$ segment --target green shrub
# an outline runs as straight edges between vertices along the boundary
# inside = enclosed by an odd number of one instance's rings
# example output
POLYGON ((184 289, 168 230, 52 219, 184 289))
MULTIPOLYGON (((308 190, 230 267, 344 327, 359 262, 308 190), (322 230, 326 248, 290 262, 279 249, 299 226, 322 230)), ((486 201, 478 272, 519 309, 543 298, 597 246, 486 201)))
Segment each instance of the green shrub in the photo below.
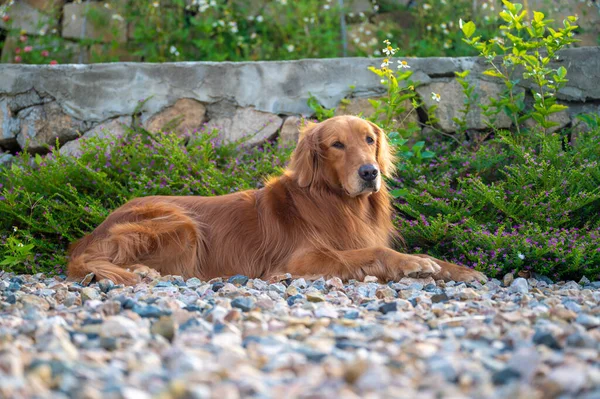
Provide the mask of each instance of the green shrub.
POLYGON ((600 273, 600 146, 600 130, 596 129, 581 137, 571 146, 559 135, 538 135, 535 139, 517 140, 511 132, 501 132, 499 136, 486 142, 475 152, 451 142, 432 145, 439 156, 427 164, 405 163, 399 178, 391 183, 392 187, 402 190, 403 196, 397 200, 398 225, 408 247, 434 254, 474 267, 494 277, 515 270, 527 270, 557 278, 578 278, 584 275, 596 279, 600 273))
POLYGON ((94 229, 113 210, 131 198, 150 195, 219 195, 245 189, 256 188, 267 175, 277 173, 289 156, 290 150, 268 143, 258 148, 241 148, 239 143, 220 143, 214 134, 200 133, 185 146, 181 138, 171 134, 150 135, 144 132, 132 132, 128 138, 113 142, 91 139, 82 142, 83 154, 79 159, 61 156, 57 150, 45 157, 22 154, 10 168, 0 169, 0 232, 0 261, 3 269, 19 272, 61 272, 66 263, 65 252, 68 244, 94 229))

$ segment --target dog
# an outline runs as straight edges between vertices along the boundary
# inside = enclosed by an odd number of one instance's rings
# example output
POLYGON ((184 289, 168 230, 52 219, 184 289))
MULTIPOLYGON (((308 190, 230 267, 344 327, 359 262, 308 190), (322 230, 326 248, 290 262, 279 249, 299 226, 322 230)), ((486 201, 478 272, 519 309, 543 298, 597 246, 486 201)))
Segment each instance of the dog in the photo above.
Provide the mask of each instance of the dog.
POLYGON ((344 280, 355 279, 362 281, 367 276, 375 276, 381 281, 399 280, 405 276, 460 281, 486 281, 486 276, 475 270, 423 255, 402 254, 391 248, 395 232, 391 217, 392 213, 391 199, 383 177, 390 177, 394 171, 394 159, 384 131, 375 124, 354 116, 338 116, 319 123, 309 123, 302 129, 299 140, 288 167, 281 176, 269 179, 263 188, 212 197, 186 196, 152 196, 133 199, 115 211, 91 233, 74 244, 71 249, 67 275, 71 279, 80 279, 92 272, 97 279, 108 278, 116 283, 135 284, 144 272, 153 269, 162 275, 178 275, 186 278, 197 277, 204 280, 241 274, 253 278, 267 279, 271 276, 289 273, 295 277, 339 277, 344 280))

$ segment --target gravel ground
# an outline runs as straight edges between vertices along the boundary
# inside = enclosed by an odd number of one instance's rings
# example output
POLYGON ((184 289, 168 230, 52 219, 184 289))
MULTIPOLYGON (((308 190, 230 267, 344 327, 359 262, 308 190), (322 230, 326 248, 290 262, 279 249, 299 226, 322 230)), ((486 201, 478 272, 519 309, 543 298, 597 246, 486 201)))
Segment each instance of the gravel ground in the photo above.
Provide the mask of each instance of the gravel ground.
POLYGON ((227 280, 201 281, 195 278, 185 281, 178 277, 146 278, 135 287, 116 286, 106 279, 91 285, 92 275, 79 284, 41 275, 19 276, 0 272, 0 397, 152 398, 287 398, 300 397, 321 398, 396 397, 413 398, 466 397, 485 398, 600 398, 600 282, 583 281, 554 284, 549 281, 507 277, 503 282, 492 280, 484 285, 448 283, 408 279, 395 283, 378 284, 374 278, 345 284, 337 278, 309 282, 282 276, 268 282, 237 276, 227 280))

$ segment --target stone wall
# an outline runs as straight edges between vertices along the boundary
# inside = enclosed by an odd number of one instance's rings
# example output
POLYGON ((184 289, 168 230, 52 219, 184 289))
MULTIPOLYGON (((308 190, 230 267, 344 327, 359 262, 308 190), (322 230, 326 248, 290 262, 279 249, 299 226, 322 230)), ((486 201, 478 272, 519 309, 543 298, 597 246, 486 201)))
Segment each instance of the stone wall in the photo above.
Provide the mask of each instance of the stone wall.
MULTIPOLYGON (((313 113, 306 103, 312 93, 325 108, 338 107, 337 113, 369 113, 370 105, 365 99, 381 96, 383 87, 378 77, 368 70, 369 65, 379 65, 380 60, 364 58, 232 63, 194 62, 158 64, 133 63, 41 66, 0 64, 0 150, 6 152, 20 151, 29 142, 29 151, 42 153, 58 139, 63 143, 68 143, 80 135, 123 134, 122 124, 130 125, 135 111, 140 110, 139 120, 150 131, 159 131, 175 119, 179 122, 177 132, 196 131, 202 127, 219 129, 224 138, 233 139, 251 135, 250 143, 256 143, 281 133, 283 140, 294 141, 297 134, 298 116, 309 116, 313 113), (148 101, 140 108, 141 100, 148 101)), ((480 95, 481 102, 500 93, 502 86, 493 78, 481 74, 487 66, 477 57, 408 59, 416 80, 423 84, 416 89, 428 108, 432 105, 431 92, 441 93, 437 114, 441 131, 451 133, 457 128, 451 118, 458 117, 464 100, 461 89, 454 78, 455 71, 472 70, 470 78, 480 95)), ((571 108, 556 117, 563 127, 574 123, 574 115, 584 112, 600 112, 600 47, 564 50, 557 62, 569 69, 569 82, 557 97, 571 108)), ((481 115, 474 112, 468 115, 468 129, 485 129, 481 115)), ((66 144, 63 151, 76 153, 76 144, 66 144)), ((510 127, 510 120, 500 118, 499 127, 510 127)), ((425 113, 415 117, 426 118, 425 113)))

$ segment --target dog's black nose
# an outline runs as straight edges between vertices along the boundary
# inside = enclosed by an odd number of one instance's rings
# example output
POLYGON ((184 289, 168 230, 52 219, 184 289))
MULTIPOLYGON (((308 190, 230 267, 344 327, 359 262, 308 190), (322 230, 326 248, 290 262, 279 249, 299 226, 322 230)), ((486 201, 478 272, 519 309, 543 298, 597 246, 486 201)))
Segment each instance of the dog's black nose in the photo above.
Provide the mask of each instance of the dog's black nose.
POLYGON ((368 181, 372 181, 376 179, 378 175, 379 172, 376 166, 372 164, 365 164, 360 167, 358 171, 359 175, 363 180, 368 181))

